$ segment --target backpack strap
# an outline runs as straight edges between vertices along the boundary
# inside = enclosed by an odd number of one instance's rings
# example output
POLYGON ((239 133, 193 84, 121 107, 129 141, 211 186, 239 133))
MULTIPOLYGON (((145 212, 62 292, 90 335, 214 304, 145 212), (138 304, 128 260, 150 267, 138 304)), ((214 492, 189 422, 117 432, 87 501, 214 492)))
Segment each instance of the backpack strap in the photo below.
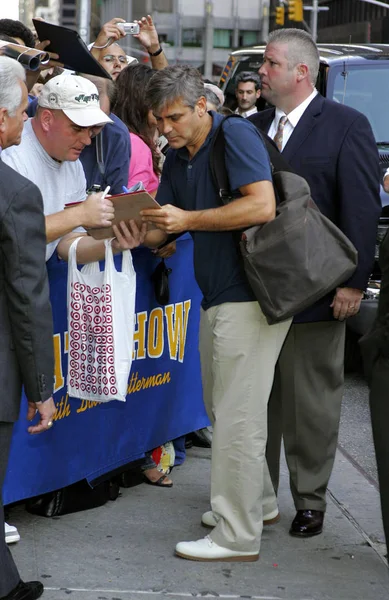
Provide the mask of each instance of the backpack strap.
POLYGON ((225 162, 225 139, 223 125, 229 119, 244 118, 234 113, 223 118, 216 130, 211 143, 210 158, 210 167, 213 180, 223 204, 230 202, 232 200, 229 180, 225 162))
MULTIPOLYGON (((234 114, 225 117, 217 128, 212 140, 210 154, 210 167, 213 180, 215 185, 218 190, 220 198, 225 205, 233 199, 230 187, 228 175, 225 162, 225 139, 223 125, 229 119, 235 118, 244 119, 240 115, 234 114)), ((264 132, 258 130, 262 138, 269 156, 273 174, 280 171, 294 172, 282 155, 279 151, 273 140, 264 132)))
POLYGON ((104 161, 103 142, 103 130, 97 134, 96 139, 96 158, 99 171, 104 181, 105 181, 105 165, 104 161))

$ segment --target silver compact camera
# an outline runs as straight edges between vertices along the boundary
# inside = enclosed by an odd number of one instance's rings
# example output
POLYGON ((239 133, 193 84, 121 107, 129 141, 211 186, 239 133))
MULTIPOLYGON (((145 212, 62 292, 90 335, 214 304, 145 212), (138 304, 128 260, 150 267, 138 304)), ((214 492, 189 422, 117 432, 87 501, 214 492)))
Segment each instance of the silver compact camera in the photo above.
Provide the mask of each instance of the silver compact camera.
POLYGON ((133 35, 141 33, 140 32, 140 28, 138 23, 134 22, 129 22, 127 23, 117 23, 117 26, 121 28, 127 36, 127 34, 133 35))

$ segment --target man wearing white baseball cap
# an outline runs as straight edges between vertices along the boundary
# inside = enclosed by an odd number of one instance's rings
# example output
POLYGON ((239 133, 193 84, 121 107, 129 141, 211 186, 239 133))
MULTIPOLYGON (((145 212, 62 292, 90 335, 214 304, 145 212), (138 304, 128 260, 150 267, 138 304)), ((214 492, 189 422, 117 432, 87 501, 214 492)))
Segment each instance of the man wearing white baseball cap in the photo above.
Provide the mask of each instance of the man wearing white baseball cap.
MULTIPOLYGON (((83 149, 91 143, 91 139, 107 123, 112 123, 111 119, 100 109, 98 90, 92 82, 82 77, 69 74, 62 74, 52 79, 43 86, 35 116, 25 123, 21 144, 3 151, 2 160, 38 186, 43 196, 47 243, 46 260, 49 260, 56 249, 61 257, 66 259, 72 239, 88 228, 110 226, 114 215, 113 203, 101 193, 92 194, 86 197, 86 182, 84 172, 79 157, 83 149)), ((104 257, 104 243, 85 235, 78 245, 76 258, 81 262, 94 261, 104 257)), ((138 246, 143 238, 143 233, 138 230, 135 224, 131 225, 122 224, 120 228, 122 246, 116 240, 112 245, 117 251, 138 246)))
POLYGON ((92 82, 84 78, 70 74, 62 74, 48 81, 43 87, 38 100, 38 105, 45 108, 53 110, 61 110, 72 122, 81 127, 90 127, 113 122, 100 108, 99 95, 97 88, 92 82))

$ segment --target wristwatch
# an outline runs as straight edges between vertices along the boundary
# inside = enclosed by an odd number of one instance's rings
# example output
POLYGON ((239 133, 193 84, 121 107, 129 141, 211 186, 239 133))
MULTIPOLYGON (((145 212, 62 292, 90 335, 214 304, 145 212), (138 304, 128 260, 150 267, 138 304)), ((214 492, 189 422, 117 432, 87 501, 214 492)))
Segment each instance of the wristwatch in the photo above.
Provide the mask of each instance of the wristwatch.
POLYGON ((161 45, 158 50, 156 52, 152 53, 149 50, 148 52, 150 56, 155 57, 159 55, 163 52, 163 49, 161 45))

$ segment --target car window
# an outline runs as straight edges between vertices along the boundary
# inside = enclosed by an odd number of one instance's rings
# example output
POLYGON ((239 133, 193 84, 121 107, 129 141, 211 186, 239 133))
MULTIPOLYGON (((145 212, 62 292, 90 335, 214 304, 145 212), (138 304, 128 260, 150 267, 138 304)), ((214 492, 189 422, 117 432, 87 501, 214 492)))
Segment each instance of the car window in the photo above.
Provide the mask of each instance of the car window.
POLYGON ((237 60, 231 57, 227 63, 220 82, 226 98, 225 106, 235 110, 237 104, 235 96, 235 81, 238 74, 243 71, 249 71, 257 73, 262 63, 262 55, 255 55, 253 56, 244 56, 237 60))
POLYGON ((327 84, 327 97, 356 109, 364 114, 369 120, 377 142, 389 142, 389 121, 387 111, 387 99, 389 95, 389 64, 369 64, 363 65, 349 65, 337 66, 330 69, 327 84))

